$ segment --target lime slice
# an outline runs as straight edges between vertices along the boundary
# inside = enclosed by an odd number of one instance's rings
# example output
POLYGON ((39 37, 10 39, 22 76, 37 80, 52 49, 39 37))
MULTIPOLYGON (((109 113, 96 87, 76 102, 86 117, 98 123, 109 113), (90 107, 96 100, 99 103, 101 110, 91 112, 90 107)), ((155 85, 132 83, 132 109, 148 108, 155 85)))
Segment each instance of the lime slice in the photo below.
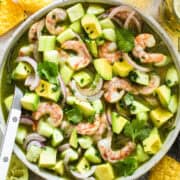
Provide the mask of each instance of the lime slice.
POLYGON ((179 20, 180 20, 180 0, 173 0, 173 5, 174 11, 179 20))
POLYGON ((29 174, 28 170, 24 164, 22 163, 21 162, 15 155, 12 155, 11 162, 8 173, 6 180, 28 180, 29 178, 29 174))

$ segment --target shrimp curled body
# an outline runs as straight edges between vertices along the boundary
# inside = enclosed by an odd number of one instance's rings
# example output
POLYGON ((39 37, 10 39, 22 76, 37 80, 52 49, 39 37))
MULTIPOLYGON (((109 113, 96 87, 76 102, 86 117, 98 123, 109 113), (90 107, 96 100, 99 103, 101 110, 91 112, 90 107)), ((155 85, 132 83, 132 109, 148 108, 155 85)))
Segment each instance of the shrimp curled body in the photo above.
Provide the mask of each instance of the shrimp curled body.
POLYGON ((63 112, 61 108, 58 104, 48 102, 44 102, 39 104, 38 109, 37 111, 33 113, 33 116, 34 120, 39 120, 42 116, 47 115, 49 115, 51 119, 51 122, 54 127, 58 127, 60 125, 63 118, 63 112))

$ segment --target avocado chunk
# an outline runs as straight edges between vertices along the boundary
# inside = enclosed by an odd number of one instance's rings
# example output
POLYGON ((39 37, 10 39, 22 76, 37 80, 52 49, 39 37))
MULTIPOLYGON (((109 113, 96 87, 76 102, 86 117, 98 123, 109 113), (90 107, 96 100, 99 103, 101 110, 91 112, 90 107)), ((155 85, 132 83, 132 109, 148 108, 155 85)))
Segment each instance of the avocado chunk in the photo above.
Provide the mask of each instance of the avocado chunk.
POLYGON ((60 88, 55 85, 43 80, 40 80, 40 84, 38 86, 35 90, 36 93, 41 97, 43 97, 50 100, 57 102, 59 99, 61 92, 60 93, 60 88))
POLYGON ((64 31, 57 37, 57 41, 62 44, 63 43, 66 41, 74 39, 76 36, 76 35, 70 27, 69 29, 68 29, 64 31))
POLYGON ((147 161, 149 159, 149 155, 146 153, 144 151, 143 147, 139 144, 138 143, 136 150, 136 159, 139 160, 137 161, 141 163, 147 161))
POLYGON ((25 93, 25 94, 21 99, 21 103, 22 107, 26 110, 32 111, 36 111, 38 107, 40 100, 39 101, 39 96, 35 93, 25 93))
POLYGON ((108 163, 99 165, 96 166, 95 175, 98 180, 106 180, 104 179, 108 180, 112 180, 115 179, 115 178, 112 166, 108 163))
POLYGON ((100 114, 104 111, 104 107, 102 101, 100 99, 96 99, 98 100, 92 101, 92 105, 96 112, 96 114, 100 114))
POLYGON ((106 59, 98 59, 94 60, 94 66, 96 70, 99 74, 104 80, 111 80, 112 78, 112 67, 106 59))
POLYGON ((167 72, 165 79, 165 81, 168 87, 172 87, 178 84, 178 78, 179 80, 177 70, 176 71, 175 67, 170 67, 167 72))
POLYGON ((73 78, 79 86, 83 88, 84 87, 90 84, 93 80, 93 76, 90 72, 83 70, 85 71, 80 71, 75 74, 74 74, 73 78))
POLYGON ((164 107, 167 107, 169 103, 171 96, 171 92, 170 88, 165 85, 162 85, 156 89, 156 92, 161 103, 164 107))
POLYGON ((9 111, 11 107, 13 100, 14 95, 13 94, 5 98, 4 103, 7 111, 9 111))
POLYGON ((95 39, 101 36, 102 35, 102 31, 101 26, 98 20, 95 15, 91 14, 87 14, 82 18, 81 23, 82 25, 87 34, 88 34, 89 38, 94 39, 95 39))
POLYGON ((114 23, 110 20, 112 19, 106 18, 100 21, 100 26, 101 24, 102 29, 110 29, 108 28, 114 29, 115 27, 114 23))
POLYGON ((53 147, 55 147, 59 145, 63 140, 63 138, 64 140, 63 135, 59 129, 56 128, 53 130, 51 143, 53 147))
POLYGON ((78 146, 78 141, 77 130, 75 129, 74 128, 70 137, 69 143, 73 148, 77 148, 78 146))
POLYGON ((148 138, 147 136, 147 138, 143 140, 143 143, 144 151, 149 154, 155 154, 161 149, 162 143, 159 135, 158 130, 157 128, 154 128, 151 132, 149 136, 148 138))
POLYGON ((40 154, 39 162, 38 165, 39 163, 39 167, 44 168, 51 168, 56 165, 56 160, 57 150, 54 149, 50 147, 47 146, 43 148, 40 154))
POLYGON ((91 147, 93 143, 93 140, 88 136, 85 136, 78 138, 78 142, 80 145, 82 149, 87 149, 91 147))
POLYGON ((177 95, 172 95, 169 102, 168 109, 171 111, 169 112, 175 113, 177 111, 178 105, 178 100, 177 95))
POLYGON ((151 110, 146 106, 143 104, 139 102, 134 100, 131 105, 130 108, 130 113, 133 114, 137 114, 141 112, 147 112, 151 110))
POLYGON ((101 5, 95 4, 90 4, 87 10, 87 14, 91 14, 98 15, 104 12, 105 10, 101 5))
POLYGON ((83 115, 87 117, 88 116, 93 116, 95 114, 95 110, 89 102, 81 101, 76 101, 76 105, 79 110, 83 113, 83 115))
POLYGON ((90 165, 88 161, 87 162, 86 158, 83 157, 78 163, 76 169, 77 167, 78 172, 83 173, 84 173, 90 169, 90 165))
POLYGON ((38 122, 37 131, 39 134, 48 138, 52 136, 53 132, 53 127, 51 127, 48 123, 43 121, 44 120, 41 120, 38 122))
POLYGON ((44 35, 39 37, 38 46, 38 51, 42 52, 50 50, 54 50, 55 49, 56 37, 54 36, 48 35, 44 35))
POLYGON ((162 108, 159 107, 155 109, 150 112, 150 117, 152 121, 156 127, 160 127, 170 119, 172 118, 173 114, 170 112, 162 108))
POLYGON ((133 70, 133 66, 130 65, 127 61, 123 60, 122 62, 115 62, 113 65, 113 72, 114 74, 119 76, 122 77, 127 77, 132 70, 133 70))
POLYGON ((18 128, 16 136, 16 141, 19 145, 23 145, 25 139, 28 133, 27 128, 25 126, 21 125, 18 127, 18 128))
POLYGON ((74 22, 70 25, 70 28, 75 32, 79 34, 83 33, 82 32, 81 22, 82 21, 78 20, 74 22))
POLYGON ((128 121, 128 120, 121 116, 118 116, 118 114, 114 112, 112 114, 112 127, 113 133, 120 134, 128 121))
POLYGON ((154 64, 154 65, 158 67, 162 67, 168 65, 171 61, 170 57, 164 55, 164 57, 162 61, 154 64))
POLYGON ((72 161, 76 161, 78 158, 78 153, 74 150, 71 148, 68 149, 64 151, 63 152, 61 155, 62 159, 63 158, 67 155, 69 156, 69 159, 72 163, 72 161))
POLYGON ((57 162, 53 169, 55 172, 62 176, 64 175, 64 165, 63 160, 61 160, 57 162))
POLYGON ((110 41, 115 42, 116 40, 116 33, 114 29, 108 28, 109 29, 104 29, 102 30, 104 39, 110 41))
POLYGON ((29 147, 27 151, 26 157, 28 161, 35 163, 38 161, 42 150, 41 147, 40 147, 33 145, 29 147))
POLYGON ((61 66, 60 71, 61 76, 65 84, 67 85, 70 81, 72 77, 74 72, 70 67, 65 64, 61 66))
POLYGON ((70 7, 70 8, 67 9, 67 11, 70 21, 73 22, 78 20, 82 17, 83 17, 85 13, 84 10, 84 9, 81 3, 79 3, 75 5, 70 7))
POLYGON ((28 76, 31 74, 32 70, 31 66, 28 64, 24 62, 19 62, 15 69, 13 71, 12 75, 12 79, 17 80, 25 80, 27 77, 28 76))
POLYGON ((101 163, 101 158, 97 155, 97 151, 94 147, 90 147, 90 148, 86 150, 84 156, 89 162, 96 163, 101 163))
POLYGON ((49 51, 44 51, 43 56, 43 60, 46 61, 51 62, 57 64, 59 64, 60 60, 59 52, 56 50, 47 50, 49 51))

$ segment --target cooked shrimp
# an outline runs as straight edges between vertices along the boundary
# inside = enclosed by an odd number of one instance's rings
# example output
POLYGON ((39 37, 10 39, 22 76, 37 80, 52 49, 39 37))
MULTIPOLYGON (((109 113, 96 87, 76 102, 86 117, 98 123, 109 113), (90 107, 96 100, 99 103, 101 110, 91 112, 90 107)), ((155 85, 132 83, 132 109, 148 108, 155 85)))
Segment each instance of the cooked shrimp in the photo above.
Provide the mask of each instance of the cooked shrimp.
POLYGON ((103 44, 103 45, 99 47, 99 55, 102 59, 103 58, 107 59, 110 63, 114 63, 114 62, 119 60, 121 58, 122 54, 120 51, 117 51, 116 43, 112 42, 107 42, 103 44))
POLYGON ((69 61, 69 62, 71 66, 74 70, 78 70, 87 66, 88 66, 91 61, 91 56, 87 48, 83 42, 75 40, 71 40, 64 42, 61 47, 66 50, 72 50, 76 52, 77 54, 77 56, 73 56, 76 58, 68 57, 72 59, 70 60, 69 61))
POLYGON ((39 104, 38 109, 36 112, 34 112, 32 116, 33 116, 34 120, 38 120, 43 116, 48 114, 50 116, 52 125, 55 127, 58 127, 60 125, 63 118, 63 112, 60 106, 57 104, 49 102, 44 102, 39 104))
POLYGON ((140 58, 141 62, 144 63, 157 63, 163 61, 166 57, 166 56, 160 53, 149 53, 145 51, 146 46, 147 47, 151 47, 155 46, 156 42, 154 36, 152 34, 144 33, 145 34, 141 34, 137 36, 136 35, 135 42, 135 46, 133 50, 133 55, 138 58, 140 58))
POLYGON ((31 26, 29 30, 28 35, 29 42, 36 42, 41 34, 42 31, 44 27, 45 23, 44 19, 41 20, 35 23, 31 26))
POLYGON ((63 31, 64 31, 64 27, 58 25, 59 22, 60 24, 60 22, 65 20, 67 17, 66 11, 60 8, 57 8, 53 10, 47 14, 46 19, 46 27, 49 32, 54 35, 58 35, 59 34, 63 31))
POLYGON ((135 149, 136 145, 132 142, 128 142, 126 145, 126 146, 119 150, 115 151, 114 152, 111 148, 111 142, 112 138, 110 137, 103 139, 98 142, 98 148, 102 157, 104 160, 109 162, 114 163, 116 162, 124 159, 132 153, 135 149))

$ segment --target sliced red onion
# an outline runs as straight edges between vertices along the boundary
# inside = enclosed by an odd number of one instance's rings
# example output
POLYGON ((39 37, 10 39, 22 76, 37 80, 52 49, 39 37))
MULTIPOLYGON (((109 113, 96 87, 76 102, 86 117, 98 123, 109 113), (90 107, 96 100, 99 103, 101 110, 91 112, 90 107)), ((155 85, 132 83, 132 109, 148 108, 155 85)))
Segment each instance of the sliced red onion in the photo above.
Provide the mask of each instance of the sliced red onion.
POLYGON ((66 86, 60 74, 59 73, 58 78, 61 88, 63 96, 62 105, 64 105, 66 101, 67 97, 67 91, 66 86))
POLYGON ((110 106, 109 108, 108 106, 106 113, 106 118, 108 122, 108 123, 111 127, 112 123, 111 110, 110 106))
POLYGON ((123 59, 125 60, 136 69, 142 72, 149 72, 152 70, 150 68, 144 67, 139 65, 135 63, 127 53, 123 53, 123 59))
POLYGON ((36 141, 31 141, 26 147, 27 152, 29 150, 31 146, 44 147, 44 144, 42 142, 36 141))
POLYGON ((93 175, 96 169, 96 166, 92 166, 90 170, 82 174, 83 173, 79 173, 75 171, 71 170, 70 171, 73 176, 78 179, 86 179, 90 176, 93 175))
POLYGON ((70 148, 70 144, 68 143, 66 144, 64 144, 58 147, 58 151, 62 152, 70 148))
POLYGON ((33 120, 30 116, 24 115, 22 115, 20 119, 20 123, 26 125, 32 125, 30 126, 34 125, 34 121, 33 120))
POLYGON ((118 25, 121 27, 123 27, 123 23, 120 21, 121 20, 115 17, 110 18, 118 25))
POLYGON ((40 53, 38 51, 38 42, 35 42, 33 46, 33 55, 36 61, 40 61, 40 53))
POLYGON ((135 11, 132 11, 128 16, 124 24, 124 28, 128 29, 129 28, 129 24, 135 14, 135 11))
POLYGON ((32 133, 28 135, 25 139, 24 143, 24 147, 26 150, 27 145, 32 141, 34 141, 45 142, 46 140, 47 139, 37 133, 32 133))

